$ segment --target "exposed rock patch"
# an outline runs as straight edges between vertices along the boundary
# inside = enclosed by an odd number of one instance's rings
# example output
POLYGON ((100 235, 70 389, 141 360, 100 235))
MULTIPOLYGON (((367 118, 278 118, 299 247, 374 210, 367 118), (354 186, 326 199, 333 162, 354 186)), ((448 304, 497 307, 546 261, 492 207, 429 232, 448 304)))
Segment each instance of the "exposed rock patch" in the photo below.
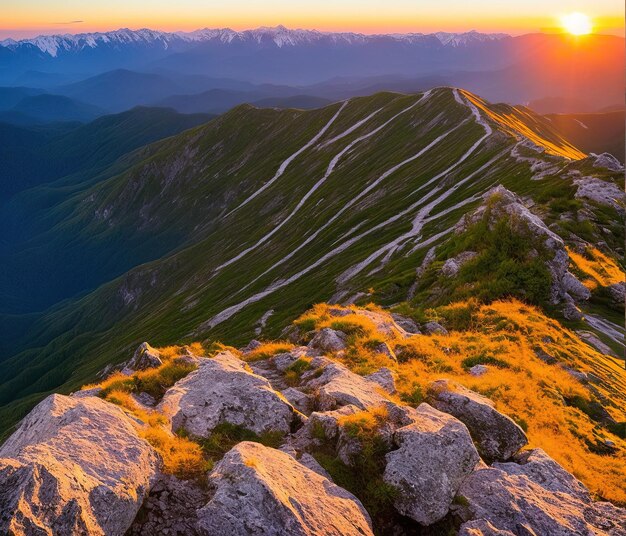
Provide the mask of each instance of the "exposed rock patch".
POLYGON ((158 457, 146 441, 138 437, 133 421, 117 407, 96 397, 77 398, 58 395, 51 395, 34 408, 18 429, 4 444, 0 450, 0 533, 20 535, 63 535, 78 534, 122 536, 131 525, 157 473, 158 457))
POLYGON ((482 520, 483 527, 486 522, 499 531, 509 531, 515 535, 528 534, 559 536, 584 535, 626 535, 626 510, 620 509, 608 503, 594 503, 585 487, 569 473, 538 448, 520 455, 516 460, 520 463, 496 463, 491 467, 480 467, 462 485, 459 493, 467 502, 463 515, 472 519, 482 520))
POLYGON ((456 419, 431 407, 427 404, 421 404, 417 410, 417 417, 414 423, 401 428, 394 433, 394 441, 399 448, 386 455, 387 463, 383 477, 386 482, 400 489, 394 501, 394 505, 399 512, 424 525, 430 525, 442 519, 448 512, 454 498, 463 481, 473 470, 480 459, 466 427, 456 419))
POLYGON ((437 409, 454 416, 466 425, 482 456, 489 461, 498 460, 508 460, 524 446, 529 442, 525 433, 513 420, 497 411, 492 401, 470 390, 445 380, 440 380, 432 383, 428 390, 428 402, 437 409))
POLYGON ((161 412, 170 419, 173 432, 182 428, 194 436, 207 437, 218 424, 226 422, 244 427, 258 434, 269 431, 289 432, 294 416, 294 408, 278 393, 274 391, 266 378, 250 372, 246 364, 229 352, 223 352, 211 359, 202 360, 199 368, 178 382, 166 393, 158 407, 161 412))
POLYGON ((233 448, 218 464, 210 475, 210 485, 216 490, 210 502, 198 512, 200 534, 208 536, 247 536, 251 534, 263 534, 279 536, 359 536, 372 535, 371 522, 367 513, 358 500, 348 492, 317 473, 305 467, 287 454, 255 443, 243 442, 233 448))

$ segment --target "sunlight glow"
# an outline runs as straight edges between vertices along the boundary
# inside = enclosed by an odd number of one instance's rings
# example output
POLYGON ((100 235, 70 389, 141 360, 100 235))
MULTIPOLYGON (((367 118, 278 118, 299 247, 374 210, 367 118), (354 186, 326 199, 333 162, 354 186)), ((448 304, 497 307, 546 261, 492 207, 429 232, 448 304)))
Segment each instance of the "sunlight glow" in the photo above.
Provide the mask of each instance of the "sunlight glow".
POLYGON ((565 31, 573 35, 586 35, 592 32, 593 27, 591 19, 585 14, 578 12, 575 12, 565 15, 561 19, 561 25, 565 31))

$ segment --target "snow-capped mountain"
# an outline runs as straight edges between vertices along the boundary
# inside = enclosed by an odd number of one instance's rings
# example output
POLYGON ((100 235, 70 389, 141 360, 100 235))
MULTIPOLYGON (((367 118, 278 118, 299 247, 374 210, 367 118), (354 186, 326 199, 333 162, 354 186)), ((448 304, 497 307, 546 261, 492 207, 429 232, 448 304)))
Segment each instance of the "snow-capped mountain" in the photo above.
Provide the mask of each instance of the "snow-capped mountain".
POLYGON ((278 47, 286 47, 319 43, 354 44, 364 44, 385 40, 412 43, 422 42, 435 39, 443 46, 457 47, 507 38, 507 34, 484 34, 474 31, 463 33, 451 33, 441 32, 433 34, 412 33, 406 34, 379 34, 369 35, 357 33, 338 33, 322 32, 314 30, 289 29, 281 25, 276 27, 263 27, 239 32, 229 29, 201 29, 190 32, 165 32, 147 29, 131 30, 126 28, 104 33, 99 32, 78 34, 44 35, 29 39, 20 40, 8 39, 0 42, 0 46, 14 50, 24 47, 35 47, 51 57, 56 57, 64 53, 79 52, 86 48, 94 49, 102 46, 118 48, 130 45, 141 45, 161 48, 166 51, 172 44, 215 42, 226 44, 241 43, 273 44, 278 47))

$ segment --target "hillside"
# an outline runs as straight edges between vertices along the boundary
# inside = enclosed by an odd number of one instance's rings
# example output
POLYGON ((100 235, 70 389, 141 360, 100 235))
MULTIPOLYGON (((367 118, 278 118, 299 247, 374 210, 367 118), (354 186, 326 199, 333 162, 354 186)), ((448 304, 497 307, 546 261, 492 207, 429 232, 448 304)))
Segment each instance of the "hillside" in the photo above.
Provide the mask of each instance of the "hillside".
MULTIPOLYGON (((4 201, 17 192, 79 172, 99 170, 132 150, 154 141, 180 132, 209 120, 212 116, 205 114, 178 114, 172 110, 142 107, 138 107, 126 112, 104 116, 84 125, 73 123, 39 126, 19 126, 0 123, 0 135, 4 142, 1 150, 12 156, 0 170, 0 201, 4 201)), ((84 181, 87 177, 83 175, 80 180, 84 181)))
MULTIPOLYGON (((605 500, 626 503, 624 441, 626 371, 613 360, 585 346, 575 334, 526 304, 511 299, 482 306, 466 302, 431 310, 419 324, 409 316, 391 314, 371 304, 365 308, 316 305, 284 331, 290 341, 261 343, 253 339, 243 348, 195 344, 156 349, 143 342, 122 368, 68 396, 53 394, 38 405, 0 449, 0 508, 0 531, 27 535, 31 527, 53 527, 58 534, 69 534, 79 525, 90 534, 242 536, 252 533, 348 536, 399 535, 476 535, 525 533, 618 536, 626 531, 626 511, 605 500), (454 330, 448 332, 432 318, 454 320, 454 330)), ((404 306, 404 314, 418 313, 404 306)))
POLYGON ((369 302, 391 305, 406 301, 419 309, 437 307, 475 293, 484 302, 513 296, 539 306, 607 354, 623 352, 623 258, 624 226, 623 171, 609 156, 587 158, 552 128, 551 122, 523 108, 490 104, 463 90, 443 88, 416 95, 384 94, 350 100, 312 111, 259 109, 243 105, 208 123, 135 152, 100 173, 97 182, 77 183, 68 191, 53 184, 54 206, 38 206, 32 191, 18 198, 10 213, 19 222, 27 212, 36 226, 2 259, 13 271, 12 287, 17 279, 27 302, 29 289, 39 291, 33 253, 50 260, 45 272, 56 288, 85 289, 82 296, 58 303, 43 313, 3 317, 0 400, 2 424, 5 431, 48 391, 76 389, 108 364, 123 361, 142 339, 165 345, 191 340, 244 343, 257 332, 272 338, 311 305, 320 302, 369 302), (469 252, 476 254, 455 280, 438 275, 447 260, 469 252), (485 214, 486 208, 501 219, 472 219, 465 227, 460 224, 466 214, 485 214), (500 220, 513 212, 521 223, 509 229, 500 220), (502 284, 492 287, 487 281, 497 273, 502 284))

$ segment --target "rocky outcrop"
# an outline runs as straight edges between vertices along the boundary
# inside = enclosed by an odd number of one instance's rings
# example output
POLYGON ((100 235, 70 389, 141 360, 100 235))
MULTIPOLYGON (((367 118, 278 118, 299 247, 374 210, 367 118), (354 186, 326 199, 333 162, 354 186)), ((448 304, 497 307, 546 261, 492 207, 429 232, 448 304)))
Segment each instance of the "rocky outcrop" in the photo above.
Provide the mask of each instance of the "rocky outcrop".
POLYGON ((133 356, 126 366, 130 369, 136 371, 159 367, 163 363, 160 356, 159 352, 148 344, 146 341, 138 347, 133 356))
POLYGON ((395 382, 396 376, 394 372, 390 369, 386 367, 382 367, 382 368, 366 377, 368 380, 376 383, 389 394, 396 394, 396 389, 395 382))
POLYGON ((319 409, 325 411, 334 409, 341 406, 350 405, 363 409, 382 405, 387 399, 379 391, 377 382, 358 376, 342 365, 324 357, 318 357, 311 360, 310 370, 302 376, 302 386, 315 391, 319 409))
POLYGON ((514 230, 527 235, 532 239, 539 240, 548 254, 546 265, 550 272, 552 280, 550 302, 554 304, 565 303, 568 308, 568 314, 573 315, 570 305, 574 299, 585 300, 589 298, 589 292, 569 271, 570 260, 563 239, 545 225, 541 218, 528 209, 519 196, 500 185, 491 189, 483 195, 484 203, 473 212, 464 216, 455 227, 458 232, 463 232, 471 225, 480 221, 484 218, 488 219, 488 225, 492 227, 503 218, 507 219, 514 230))
POLYGON ((593 166, 597 168, 605 168, 609 170, 618 172, 623 171, 624 167, 616 157, 607 152, 605 152, 598 155, 593 153, 590 154, 590 157, 593 158, 593 166))
POLYGON ((581 199, 587 199, 603 205, 610 206, 623 213, 626 207, 626 193, 615 183, 592 177, 584 177, 573 181, 578 188, 574 197, 581 199))
POLYGON ((397 430, 393 439, 398 448, 385 455, 387 462, 383 477, 386 482, 398 488, 399 492, 394 500, 394 506, 400 513, 413 519, 422 525, 430 525, 443 518, 448 512, 454 498, 464 479, 468 477, 480 459, 466 427, 460 421, 425 404, 421 404, 417 410, 414 422, 397 430))
POLYGON ((245 363, 229 352, 222 352, 213 358, 202 360, 196 370, 178 382, 167 391, 158 407, 159 411, 170 419, 172 431, 176 431, 182 428, 194 436, 207 437, 218 424, 226 422, 244 427, 260 434, 269 431, 289 432, 294 418, 294 408, 280 394, 273 390, 267 379, 251 372, 245 363))
POLYGON ((0 451, 0 534, 51 536, 80 535, 122 536, 131 525, 156 475, 159 462, 158 457, 146 441, 138 437, 135 423, 119 408, 96 397, 75 398, 52 394, 43 401, 29 414, 15 433, 5 442, 0 451))
POLYGON ((345 333, 329 328, 324 328, 317 332, 309 343, 308 347, 317 350, 323 353, 326 352, 337 352, 346 348, 346 337, 345 333))
POLYGON ((449 277, 455 277, 459 272, 462 266, 469 261, 475 257, 476 257, 477 253, 473 251, 466 251, 460 253, 454 257, 447 259, 441 268, 441 272, 444 276, 449 277))
MULTIPOLYGON (((620 509, 608 503, 594 503, 585 487, 569 473, 538 448, 521 454, 516 458, 516 462, 496 463, 491 467, 480 467, 464 482, 459 491, 466 505, 461 509, 461 515, 467 519, 481 520, 484 527, 487 523, 497 531, 509 531, 515 535, 528 534, 559 536, 584 535, 626 535, 626 510, 620 509)), ((501 532, 487 532, 486 534, 501 534, 501 532)))
POLYGON ((326 478, 300 464, 291 455, 254 443, 242 442, 229 451, 213 470, 209 478, 214 494, 208 504, 198 511, 198 525, 200 534, 208 536, 246 536, 253 534, 284 536, 364 536, 373 534, 369 517, 362 505, 355 497, 326 478))
POLYGON ((446 380, 439 380, 429 385, 427 401, 437 409, 454 416, 466 425, 482 456, 488 461, 498 460, 503 461, 510 459, 514 454, 527 444, 528 440, 524 432, 513 420, 497 411, 492 401, 470 390, 446 380))

